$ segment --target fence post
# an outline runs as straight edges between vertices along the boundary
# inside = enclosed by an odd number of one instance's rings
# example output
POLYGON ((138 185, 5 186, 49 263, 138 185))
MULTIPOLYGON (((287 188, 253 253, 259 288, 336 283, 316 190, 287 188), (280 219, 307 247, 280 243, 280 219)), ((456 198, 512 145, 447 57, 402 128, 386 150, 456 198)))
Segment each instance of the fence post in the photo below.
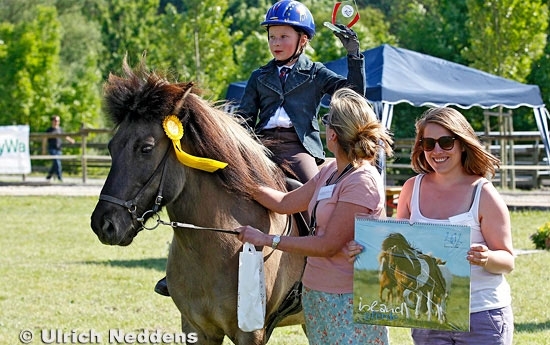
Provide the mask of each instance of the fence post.
POLYGON ((82 176, 82 180, 84 184, 87 182, 87 161, 86 157, 87 153, 86 149, 87 145, 87 131, 84 130, 84 128, 81 128, 81 134, 82 138, 81 143, 81 158, 82 176))

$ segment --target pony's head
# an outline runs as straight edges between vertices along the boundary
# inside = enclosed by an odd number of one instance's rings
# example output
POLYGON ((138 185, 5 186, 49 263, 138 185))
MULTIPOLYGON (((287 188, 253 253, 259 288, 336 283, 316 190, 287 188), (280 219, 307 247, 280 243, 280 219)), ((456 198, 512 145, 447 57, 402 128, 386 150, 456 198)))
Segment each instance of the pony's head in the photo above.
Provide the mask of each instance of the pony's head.
POLYGON ((284 190, 284 174, 269 158, 267 149, 241 125, 241 121, 222 110, 222 105, 216 106, 200 97, 191 83, 172 83, 164 76, 155 72, 149 72, 143 60, 136 69, 131 69, 124 60, 123 66, 124 76, 110 75, 104 87, 105 110, 115 129, 109 148, 112 164, 98 203, 92 215, 91 226, 103 243, 123 245, 129 244, 143 226, 144 222, 162 207, 168 205, 186 193, 201 198, 200 187, 215 185, 220 193, 229 193, 238 198, 250 199, 253 187, 260 184, 284 190), (226 167, 213 171, 204 171, 188 165, 179 155, 195 159, 229 163, 226 167), (180 139, 169 138, 163 122, 169 115, 182 125, 183 135, 180 139))
POLYGON ((411 244, 410 244, 404 236, 400 233, 390 233, 383 241, 381 246, 383 251, 386 251, 392 247, 395 246, 398 248, 412 248, 411 244))

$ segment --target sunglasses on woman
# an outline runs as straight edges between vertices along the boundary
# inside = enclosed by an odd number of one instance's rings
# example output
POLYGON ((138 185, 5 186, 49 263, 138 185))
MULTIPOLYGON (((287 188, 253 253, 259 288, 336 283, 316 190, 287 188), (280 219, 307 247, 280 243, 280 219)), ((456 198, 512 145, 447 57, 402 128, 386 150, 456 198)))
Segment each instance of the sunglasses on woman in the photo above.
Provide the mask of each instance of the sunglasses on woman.
POLYGON ((328 113, 321 118, 321 122, 326 126, 330 126, 331 124, 331 117, 330 113, 328 113))
POLYGON ((456 138, 451 136, 443 136, 437 139, 427 137, 421 138, 420 142, 424 151, 431 151, 435 148, 435 144, 438 143, 440 148, 444 150, 451 150, 453 149, 456 138))

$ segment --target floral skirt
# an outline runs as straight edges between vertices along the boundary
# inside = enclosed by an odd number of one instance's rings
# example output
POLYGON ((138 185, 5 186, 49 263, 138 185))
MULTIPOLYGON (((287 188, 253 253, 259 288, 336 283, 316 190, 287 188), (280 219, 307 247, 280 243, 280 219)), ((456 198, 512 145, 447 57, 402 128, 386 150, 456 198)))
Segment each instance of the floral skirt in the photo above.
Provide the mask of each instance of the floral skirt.
POLYGON ((340 294, 328 293, 312 290, 304 286, 302 296, 302 300, 305 318, 307 336, 310 345, 365 344, 372 344, 389 345, 388 327, 384 326, 363 324, 353 322, 353 296, 351 293, 347 294, 340 294))

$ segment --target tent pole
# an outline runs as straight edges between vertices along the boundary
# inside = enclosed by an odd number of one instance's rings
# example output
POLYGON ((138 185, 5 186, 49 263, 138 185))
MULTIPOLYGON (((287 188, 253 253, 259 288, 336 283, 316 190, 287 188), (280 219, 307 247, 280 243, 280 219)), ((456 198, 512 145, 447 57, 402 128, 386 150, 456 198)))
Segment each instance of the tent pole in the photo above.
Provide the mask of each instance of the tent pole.
POLYGON ((545 148, 547 161, 547 164, 550 165, 550 135, 548 123, 547 118, 550 118, 550 116, 544 104, 543 106, 539 107, 533 109, 537 125, 538 128, 541 134, 541 138, 545 148))

